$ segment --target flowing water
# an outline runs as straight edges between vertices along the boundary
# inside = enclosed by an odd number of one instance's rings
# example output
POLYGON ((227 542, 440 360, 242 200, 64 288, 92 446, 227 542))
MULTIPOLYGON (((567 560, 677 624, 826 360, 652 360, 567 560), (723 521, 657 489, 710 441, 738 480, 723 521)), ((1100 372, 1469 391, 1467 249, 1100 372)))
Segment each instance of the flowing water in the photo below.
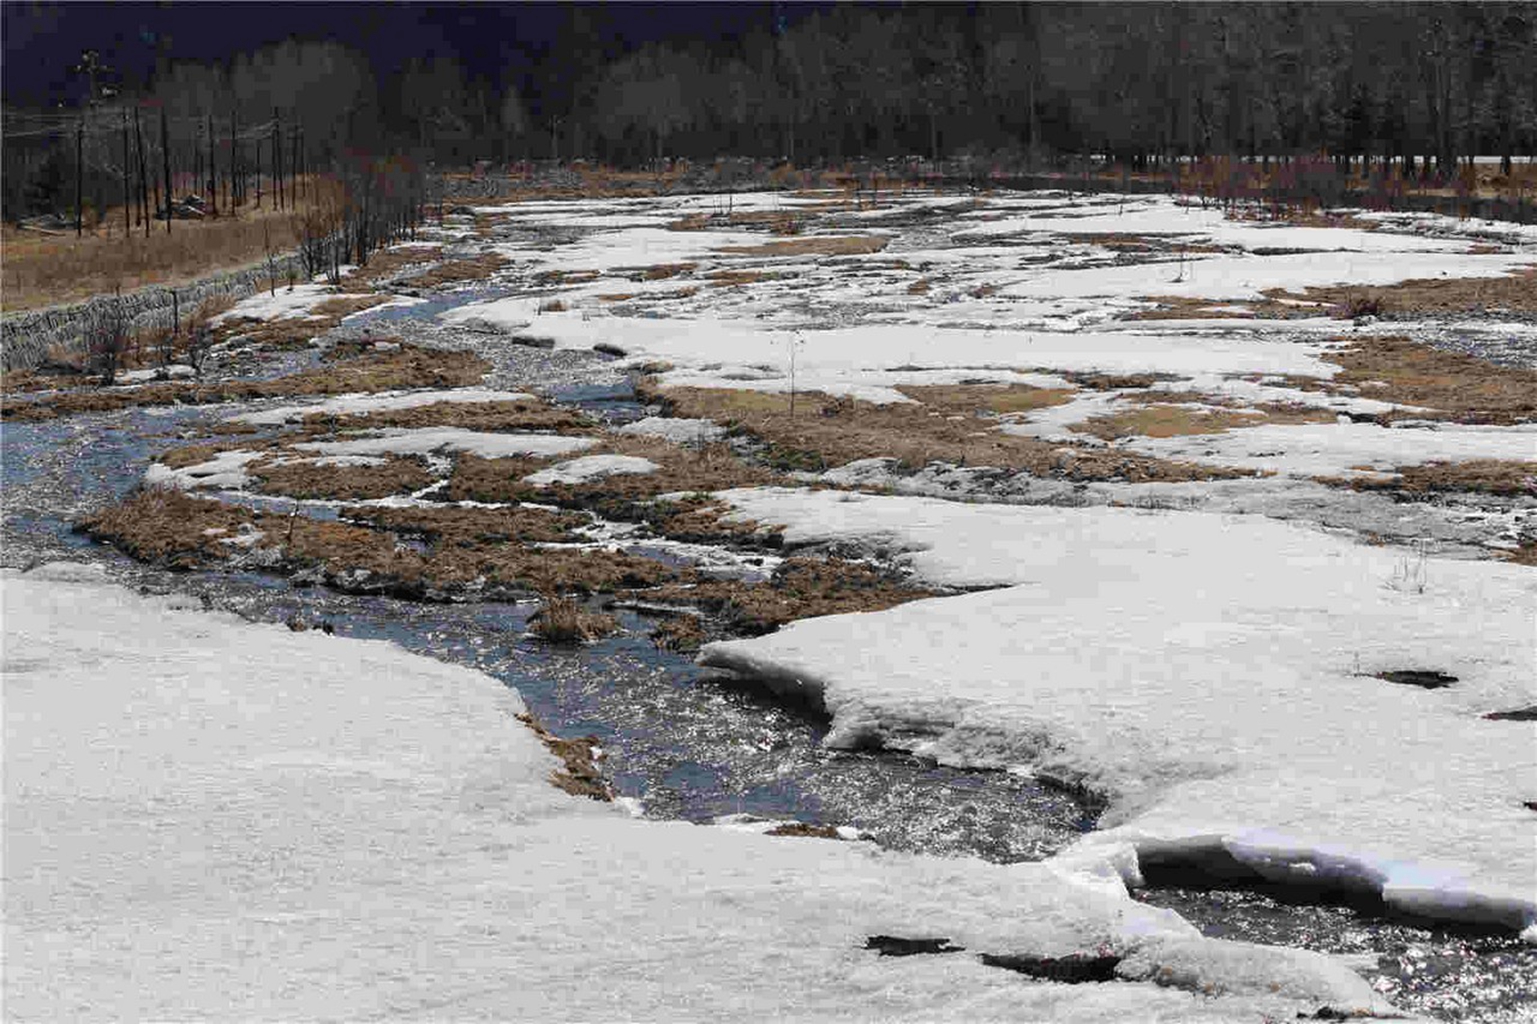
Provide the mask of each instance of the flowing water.
MULTIPOLYGON (((1013 774, 953 770, 892 753, 838 753, 821 747, 828 725, 820 714, 780 702, 698 668, 688 657, 656 649, 646 637, 653 624, 637 611, 618 610, 621 634, 577 649, 547 645, 526 632, 535 603, 422 604, 381 597, 345 595, 247 571, 171 572, 140 566, 72 532, 73 519, 130 491, 153 456, 232 411, 221 409, 137 410, 0 426, 4 565, 24 566, 56 558, 103 560, 126 583, 154 592, 180 591, 258 622, 329 622, 338 635, 390 641, 419 653, 485 671, 517 689, 536 715, 557 734, 597 736, 617 792, 637 800, 648 816, 701 822, 737 814, 855 827, 888 848, 1007 862, 1045 858, 1094 827, 1094 815, 1070 796, 1013 774)), ((1138 894, 1141 899, 1177 910, 1211 935, 1341 953, 1402 1009, 1448 1020, 1507 1022, 1537 1019, 1537 950, 1510 937, 1470 934, 1397 921, 1341 907, 1297 906, 1265 894, 1170 888, 1138 894)), ((501 345, 494 378, 517 379, 616 423, 645 414, 624 379, 594 355, 501 345)), ((407 324, 430 333, 421 306, 386 311, 363 323, 407 324)))

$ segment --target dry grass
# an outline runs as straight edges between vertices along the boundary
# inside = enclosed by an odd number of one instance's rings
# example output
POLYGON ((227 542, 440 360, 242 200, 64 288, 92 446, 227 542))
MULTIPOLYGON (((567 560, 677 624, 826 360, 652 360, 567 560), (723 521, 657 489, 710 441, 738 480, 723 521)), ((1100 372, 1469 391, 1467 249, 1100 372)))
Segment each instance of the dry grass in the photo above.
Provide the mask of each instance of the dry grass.
POLYGON ((1516 548, 1500 552, 1503 559, 1517 564, 1537 567, 1537 542, 1524 542, 1516 548))
POLYGON ((1527 268, 1496 277, 1415 279, 1384 286, 1349 286, 1309 287, 1299 294, 1276 288, 1264 293, 1272 299, 1288 298, 1321 303, 1332 316, 1350 318, 1363 309, 1385 316, 1406 315, 1450 315, 1493 312, 1537 313, 1537 268, 1527 268))
POLYGON ((1253 475, 1248 471, 1162 460, 1124 452, 1060 444, 1001 433, 992 414, 966 416, 914 404, 879 405, 814 393, 798 396, 796 416, 789 415, 789 396, 728 389, 675 388, 659 391, 642 389, 647 400, 669 404, 675 415, 711 419, 751 433, 768 444, 770 462, 788 468, 818 471, 866 458, 893 457, 913 469, 935 462, 1026 471, 1039 476, 1078 480, 1175 481, 1216 479, 1253 475))
POLYGON ((0 415, 14 420, 38 420, 79 413, 113 411, 131 407, 215 403, 273 397, 371 392, 411 388, 455 388, 479 383, 491 365, 470 352, 404 347, 334 361, 326 366, 267 381, 233 381, 215 385, 168 383, 121 389, 93 388, 62 392, 35 402, 0 404, 0 415))
POLYGON ((436 478, 420 457, 388 456, 382 465, 325 465, 316 460, 291 461, 280 463, 256 463, 246 468, 256 482, 255 490, 262 493, 304 499, 364 500, 411 493, 431 484, 436 478))
POLYGON ((985 412, 1000 414, 1020 413, 1063 404, 1071 400, 1075 393, 1074 389, 1060 389, 1040 388, 1018 384, 1002 385, 963 385, 899 386, 897 390, 931 408, 947 412, 974 414, 985 412))
POLYGON ((427 539, 437 546, 448 545, 466 548, 507 542, 534 543, 552 543, 571 542, 580 538, 572 531, 590 522, 587 516, 578 513, 527 507, 499 509, 412 507, 408 508, 350 507, 342 513, 350 521, 363 522, 378 528, 427 539))
POLYGON ((681 263, 658 264, 641 267, 628 267, 616 268, 612 273, 637 281, 652 281, 670 279, 690 272, 696 268, 698 264, 691 262, 679 262, 681 263))
POLYGON ((650 633, 649 637, 658 649, 682 653, 697 651, 704 643, 705 635, 701 622, 696 616, 685 614, 672 616, 650 633))
POLYGON ((717 270, 709 272, 706 276, 712 287, 736 287, 756 283, 767 280, 777 280, 790 276, 784 273, 759 270, 744 270, 717 270))
POLYGON ((1332 385, 1355 385, 1363 397, 1428 408, 1429 413, 1392 413, 1384 419, 1429 418, 1476 424, 1513 424, 1537 419, 1537 371, 1504 367, 1470 356, 1436 349, 1401 336, 1339 340, 1351 342, 1350 347, 1325 354, 1321 357, 1344 368, 1333 378, 1332 385))
POLYGON ((497 253, 487 253, 474 257, 450 261, 439 264, 420 274, 412 276, 404 283, 415 288, 434 288, 448 285, 488 279, 501 269, 509 264, 509 260, 497 253))
POLYGON ((889 243, 890 238, 882 236, 814 236, 810 237, 788 239, 749 246, 732 246, 718 247, 714 251, 722 254, 756 256, 775 256, 779 257, 813 255, 826 256, 861 255, 882 251, 889 243))
POLYGON ((1108 415, 1093 417, 1081 423, 1070 425, 1070 429, 1108 440, 1131 436, 1164 437, 1221 433, 1228 430, 1271 424, 1333 423, 1337 414, 1331 410, 1301 405, 1264 404, 1250 408, 1225 408, 1232 403, 1222 398, 1195 393, 1149 392, 1130 396, 1126 400, 1141 406, 1108 415), (1189 405, 1173 403, 1198 403, 1209 408, 1193 408, 1189 405))
POLYGON ((316 413, 305 417, 303 423, 307 431, 372 430, 388 428, 454 427, 472 430, 497 432, 550 431, 565 433, 588 433, 593 425, 580 411, 553 406, 534 398, 489 402, 442 402, 408 408, 339 415, 316 413))
POLYGON ((835 559, 791 558, 781 564, 770 581, 706 580, 693 585, 671 584, 646 594, 647 600, 695 606, 722 617, 731 631, 747 635, 759 635, 772 631, 789 622, 814 616, 882 610, 910 601, 936 596, 939 592, 913 585, 891 574, 861 563, 835 559))
MULTIPOLYGON (((43 307, 83 300, 119 288, 126 292, 150 285, 172 286, 206 277, 213 272, 261 264, 269 250, 282 253, 298 246, 291 210, 255 209, 249 205, 239 209, 238 216, 174 221, 169 236, 162 221, 155 221, 146 239, 142 227, 124 237, 121 207, 108 211, 98 227, 88 226, 85 237, 77 240, 72 230, 64 236, 19 230, 7 225, 0 229, 0 247, 4 248, 3 307, 5 311, 43 307)), ((325 185, 318 179, 305 179, 307 197, 300 210, 311 208, 314 190, 325 185)))
POLYGON ((909 284, 906 290, 908 294, 918 295, 928 293, 931 288, 931 281, 926 278, 921 278, 909 284))
POLYGON ((606 517, 633 520, 644 515, 634 506, 666 493, 700 493, 735 487, 779 482, 779 474, 744 462, 725 444, 713 444, 692 448, 674 445, 656 438, 611 436, 600 446, 583 454, 619 454, 649 459, 660 468, 648 474, 617 474, 577 484, 558 484, 542 487, 524 483, 521 478, 541 468, 539 463, 525 459, 484 459, 469 454, 458 458, 447 488, 449 499, 493 502, 532 501, 597 511, 606 517))
POLYGON ((340 289, 350 292, 364 292, 374 290, 379 284, 412 268, 433 263, 444 258, 441 246, 411 246, 384 250, 370 255, 367 265, 356 268, 341 279, 340 289))
POLYGON ((583 796, 602 801, 612 801, 614 794, 597 765, 600 750, 598 738, 591 735, 574 739, 566 739, 553 734, 531 714, 517 714, 518 719, 531 729, 545 746, 563 762, 564 771, 551 771, 550 782, 558 788, 572 795, 583 796))
POLYGON ((587 612, 574 598, 548 595, 544 598, 541 609, 530 619, 532 633, 540 638, 553 643, 586 643, 617 632, 619 627, 616 619, 607 614, 587 612))
POLYGON ((325 300, 312 308, 311 314, 338 321, 350 315, 389 302, 388 296, 380 295, 365 295, 361 296, 346 296, 325 300))
POLYGON ((799 837, 841 840, 842 838, 835 826, 810 824, 802 822, 796 822, 778 826, 766 832, 765 835, 779 837, 799 837))
POLYGON ((142 561, 183 569, 224 558, 231 554, 231 547, 220 541, 238 536, 242 528, 254 525, 256 516, 248 510, 205 499, 192 497, 172 488, 143 488, 122 500, 80 520, 77 527, 94 538, 111 542, 131 556, 142 561))
POLYGON ((1386 490, 1411 494, 1421 494, 1456 491, 1512 496, 1537 497, 1537 462, 1529 462, 1489 459, 1475 459, 1457 462, 1437 461, 1423 464, 1397 467, 1395 479, 1319 477, 1318 482, 1360 490, 1386 490))

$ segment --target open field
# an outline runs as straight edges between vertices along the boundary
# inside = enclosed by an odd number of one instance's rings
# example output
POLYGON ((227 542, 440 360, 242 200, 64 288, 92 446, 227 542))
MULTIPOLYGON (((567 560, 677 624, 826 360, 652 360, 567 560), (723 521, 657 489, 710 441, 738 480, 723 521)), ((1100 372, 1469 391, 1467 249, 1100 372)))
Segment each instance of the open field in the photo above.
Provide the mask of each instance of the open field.
MULTIPOLYGON (((866 851, 850 821, 714 817, 677 846, 609 805, 662 806, 661 790, 627 791, 624 735, 609 769, 600 742, 508 705, 523 724, 496 744, 520 843, 549 842, 573 892, 644 851, 691 850, 688 870, 723 905, 745 905, 704 854, 729 848, 811 871, 954 894, 940 913, 865 903, 846 934, 816 915, 850 910, 791 900, 819 954, 859 973, 881 949, 956 941, 960 957, 915 956, 908 1009, 931 1007, 928 984, 962 985, 976 1007, 994 1008, 996 962, 1104 972, 1122 985, 1016 985, 1046 1017, 1238 1019, 1423 1009, 1417 990, 1340 949, 1223 942, 1130 898, 1170 874, 1375 908, 1537 944, 1537 772, 1525 710, 1537 704, 1529 615, 1537 603, 1537 323, 1522 291, 1537 265, 1537 228, 1355 210, 1272 223, 1156 196, 905 192, 858 199, 836 190, 658 198, 616 181, 592 194, 472 207, 331 289, 317 281, 252 297, 221 313, 205 379, 96 386, 41 374, 6 392, 6 436, 67 445, 136 417, 176 417, 125 487, 71 514, 81 530, 148 566, 326 593, 339 617, 364 602, 496 607, 504 622, 465 647, 600 666, 626 643, 721 670, 708 699, 740 689, 823 721, 821 757, 905 756, 981 779, 1027 777, 1094 810, 1043 865, 1013 864, 1008 907, 1068 906, 1039 931, 998 910, 994 865, 866 851), (246 366, 286 368, 251 380, 246 366)), ((481 735, 492 701, 421 721, 429 774, 465 767, 444 735, 481 735)), ((153 604, 65 571, 48 600, 100 602, 110 628, 153 604)), ((313 631, 271 644, 273 672, 308 653, 313 631)), ((759 937, 759 917, 725 913, 732 951, 759 937)), ((141 659, 170 678, 185 655, 166 647, 141 659)), ((405 703, 440 683, 390 676, 405 703)), ((676 898, 673 878, 654 882, 646 907, 676 898)), ((761 760, 781 749, 768 731, 745 746, 761 760)), ((218 624, 209 643, 239 646, 233 625, 218 624)), ((75 662, 61 647, 47 664, 61 679, 75 662)), ((338 664, 371 651, 336 638, 338 664)), ((477 857, 444 838, 445 864, 477 857)), ((1537 994, 1501 973, 1512 1000, 1537 994)), ((253 667, 239 686, 278 685, 253 667)))

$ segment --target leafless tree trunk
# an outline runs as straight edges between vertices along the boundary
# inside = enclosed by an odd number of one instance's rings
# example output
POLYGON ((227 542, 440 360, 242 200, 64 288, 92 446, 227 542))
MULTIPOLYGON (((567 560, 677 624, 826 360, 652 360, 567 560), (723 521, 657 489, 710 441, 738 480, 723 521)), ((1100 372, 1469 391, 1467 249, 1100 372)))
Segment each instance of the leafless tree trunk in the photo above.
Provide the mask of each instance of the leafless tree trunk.
POLYGON ((166 206, 165 205, 167 234, 171 234, 171 218, 172 196, 168 123, 166 109, 162 105, 161 113, 162 163, 165 190, 166 206))

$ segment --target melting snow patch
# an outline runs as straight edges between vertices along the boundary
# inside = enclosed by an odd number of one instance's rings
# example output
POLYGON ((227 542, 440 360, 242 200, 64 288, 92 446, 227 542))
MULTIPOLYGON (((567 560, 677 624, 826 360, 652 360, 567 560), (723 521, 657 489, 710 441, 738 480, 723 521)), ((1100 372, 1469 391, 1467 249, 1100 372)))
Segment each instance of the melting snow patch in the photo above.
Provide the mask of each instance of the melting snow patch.
POLYGON ((413 408, 442 402, 455 403, 479 403, 533 399, 531 394, 475 388, 456 389, 387 394, 364 394, 346 395, 307 405, 288 405, 230 417, 230 421, 261 425, 272 425, 298 421, 309 415, 358 415, 381 411, 413 408))
POLYGON ((596 439, 550 435, 478 432, 457 428, 386 429, 372 437, 340 441, 296 443, 295 448, 330 455, 428 454, 441 450, 466 452, 489 458, 516 456, 557 456, 589 448, 598 443, 596 439))
POLYGON ((594 455, 579 458, 561 463, 523 478, 524 482, 539 486, 548 486, 554 484, 578 484, 616 474, 646 474, 654 472, 661 467, 645 458, 615 455, 594 455))

